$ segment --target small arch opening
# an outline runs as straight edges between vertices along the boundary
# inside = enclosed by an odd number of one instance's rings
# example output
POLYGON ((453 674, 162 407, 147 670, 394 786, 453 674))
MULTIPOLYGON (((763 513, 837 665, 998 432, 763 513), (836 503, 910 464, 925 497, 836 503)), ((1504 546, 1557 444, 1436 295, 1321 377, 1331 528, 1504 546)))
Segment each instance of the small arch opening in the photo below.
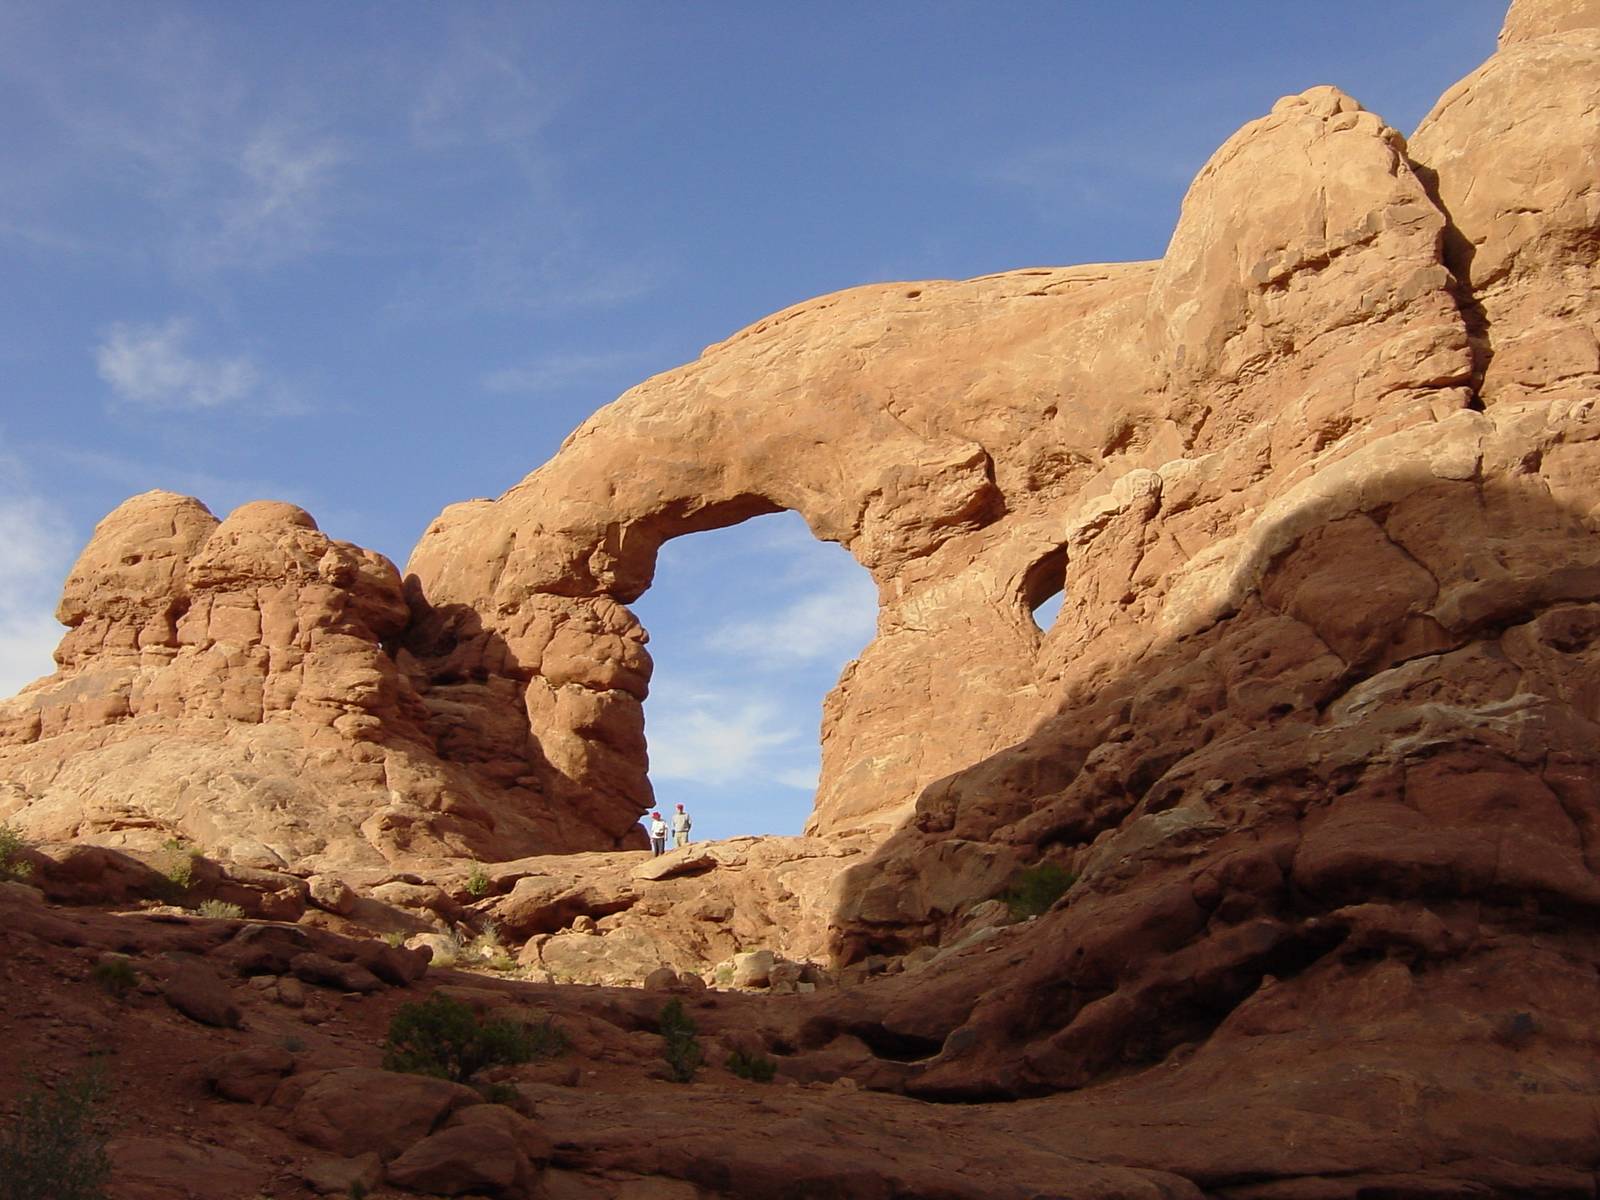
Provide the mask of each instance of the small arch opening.
POLYGON ((872 578, 843 547, 817 540, 797 513, 783 512, 725 528, 678 537, 660 547, 652 586, 630 606, 649 633, 654 670, 644 711, 655 807, 667 815, 681 802, 692 817, 694 841, 752 834, 799 835, 814 805, 819 770, 821 705, 843 670, 876 634, 877 591, 872 578))
POLYGON ((1035 624, 1041 633, 1046 633, 1051 629, 1059 615, 1064 599, 1064 591, 1057 591, 1032 610, 1032 616, 1035 624))
POLYGON ((1036 627, 1041 633, 1046 632, 1053 626, 1063 604, 1067 556, 1066 547, 1058 547, 1034 563, 1024 575, 1022 597, 1036 627))

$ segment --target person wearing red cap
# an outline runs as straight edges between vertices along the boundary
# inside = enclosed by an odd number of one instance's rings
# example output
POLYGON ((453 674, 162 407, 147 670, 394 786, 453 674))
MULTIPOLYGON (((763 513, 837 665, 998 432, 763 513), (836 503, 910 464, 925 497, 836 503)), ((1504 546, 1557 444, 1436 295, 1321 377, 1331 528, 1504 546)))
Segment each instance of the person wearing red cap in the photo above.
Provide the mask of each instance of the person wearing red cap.
POLYGON ((660 855, 665 852, 668 827, 660 812, 656 811, 651 813, 651 820, 648 828, 652 851, 654 855, 660 855))

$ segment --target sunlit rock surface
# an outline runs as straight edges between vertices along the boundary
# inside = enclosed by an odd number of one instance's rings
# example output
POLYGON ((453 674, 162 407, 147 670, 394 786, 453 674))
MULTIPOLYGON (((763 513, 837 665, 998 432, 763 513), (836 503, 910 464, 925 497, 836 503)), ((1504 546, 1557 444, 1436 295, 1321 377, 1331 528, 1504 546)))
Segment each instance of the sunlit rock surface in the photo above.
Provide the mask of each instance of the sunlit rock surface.
MULTIPOLYGON (((0 707, 0 815, 34 839, 50 899, 91 895, 73 839, 147 851, 176 836, 224 860, 262 913, 309 902, 314 920, 439 940, 494 920, 522 968, 538 978, 699 990, 685 978, 755 950, 794 987, 718 1044, 770 1049, 792 1083, 835 1084, 856 1116, 815 1173, 724 1113, 660 1140, 596 1131, 576 1119, 586 1100, 551 1103, 568 1172, 671 1179, 685 1197, 795 1179, 862 1195, 926 1194, 1234 1197, 1594 1195, 1600 1096, 1600 876, 1600 299, 1600 6, 1588 0, 1518 0, 1493 58, 1446 94, 1410 140, 1332 86, 1285 98, 1222 145, 1195 181, 1161 261, 855 288, 774 315, 627 393, 504 497, 451 506, 428 529, 405 570, 322 534, 300 509, 256 503, 218 522, 198 502, 156 492, 130 501, 104 522, 66 585, 59 671, 0 707), (807 838, 694 849, 660 865, 624 848, 650 798, 642 708, 651 664, 629 604, 647 588, 663 541, 781 508, 849 550, 879 585, 879 632, 825 703, 822 781, 807 838), (1071 883, 1037 919, 1014 923, 996 897, 1042 861, 1071 883), (857 1089, 982 1104, 929 1139, 926 1113, 857 1089), (996 1145, 1026 1178, 1004 1194, 958 1165, 992 1161, 996 1145), (1061 615, 1042 632, 1030 612, 1064 588, 1061 615), (826 953, 833 971, 820 988, 800 964, 826 953), (910 1110, 922 1134, 907 1150, 897 1116, 910 1110)), ((595 998, 591 1049, 633 1066, 661 996, 620 1000, 595 998)), ((5 894, 43 939, 82 937, 11 884, 5 894)), ((815 1112, 783 1100, 791 1134, 815 1112)))

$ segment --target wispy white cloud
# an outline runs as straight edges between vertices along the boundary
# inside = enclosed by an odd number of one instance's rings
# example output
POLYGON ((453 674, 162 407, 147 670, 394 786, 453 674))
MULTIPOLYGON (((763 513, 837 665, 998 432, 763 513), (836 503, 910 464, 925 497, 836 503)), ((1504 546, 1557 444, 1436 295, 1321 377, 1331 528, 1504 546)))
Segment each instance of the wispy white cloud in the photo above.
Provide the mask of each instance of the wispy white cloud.
POLYGON ((447 41, 415 90, 408 120, 412 139, 421 148, 434 151, 481 143, 526 144, 541 133, 561 108, 566 88, 546 73, 535 74, 521 64, 539 59, 528 44, 527 10, 518 11, 519 21, 506 22, 488 10, 457 8, 447 41))
POLYGON ((345 157, 336 142, 273 124, 255 128, 221 165, 225 180, 213 211, 204 212, 187 253, 201 266, 267 266, 303 255, 316 247, 335 183, 335 171, 345 157))
POLYGON ((794 723, 779 705, 769 700, 693 687, 679 687, 660 679, 652 689, 653 704, 647 730, 653 777, 690 780, 718 786, 743 778, 770 777, 783 767, 770 761, 775 754, 795 745, 798 736, 794 723))
POLYGON ((0 525, 7 533, 0 541, 0 697, 8 697, 26 684, 55 670, 51 654, 64 631, 53 617, 56 594, 77 550, 77 540, 62 510, 38 494, 15 459, 0 454, 0 525))
POLYGON ((99 374, 125 402, 156 409, 175 410, 212 409, 236 403, 252 395, 263 381, 259 370, 248 357, 203 357, 191 352, 192 323, 179 317, 160 324, 118 323, 112 326, 94 352, 99 374))
POLYGON ((1203 161, 1194 146, 1204 143, 1168 130, 1135 146, 1100 129, 1085 136, 1019 146, 997 156, 978 170, 978 182, 1013 192, 1040 212, 1067 221, 1085 214, 1125 208, 1129 191, 1183 191, 1203 161))
POLYGON ((645 710, 653 779, 663 802, 686 801, 692 810, 704 810, 706 830, 741 831, 763 825, 797 831, 818 780, 820 703, 844 662, 874 636, 877 591, 869 575, 841 548, 817 542, 798 515, 788 512, 668 542, 658 562, 657 584, 634 608, 650 631, 656 668, 645 710))
POLYGON ((822 660, 838 660, 858 652, 873 638, 876 628, 876 589, 863 571, 857 570, 831 580, 828 585, 799 596, 779 608, 732 622, 706 637, 705 648, 721 655, 736 656, 768 667, 822 660))
POLYGON ((10 697, 32 681, 50 675, 56 668, 51 654, 65 632, 47 607, 17 608, 0 606, 0 699, 10 697))
POLYGON ((386 275, 381 313, 405 320, 438 320, 441 314, 564 313, 625 304, 660 287, 664 258, 628 248, 616 228, 604 228, 569 178, 574 159, 554 127, 595 78, 580 64, 553 60, 537 13, 442 9, 429 20, 442 36, 403 44, 359 62, 370 84, 360 89, 331 88, 321 60, 262 71, 238 24, 194 8, 135 15, 127 6, 103 5, 78 21, 0 3, 0 104, 10 107, 0 151, 0 243, 35 253, 71 248, 135 270, 157 269, 226 303, 229 272, 271 272, 324 252, 359 258, 386 275))
POLYGON ((400 282, 386 312, 400 320, 436 319, 441 312, 549 314, 613 307, 638 299, 658 289, 666 273, 659 261, 626 259, 595 243, 587 231, 585 218, 577 209, 556 198, 546 197, 525 203, 503 217, 441 238, 430 260, 400 282))
POLYGON ((772 777, 774 781, 784 786, 803 792, 815 793, 820 780, 820 763, 815 763, 807 767, 781 770, 774 773, 772 777))
POLYGON ((643 354, 632 351, 596 354, 556 354, 521 366, 498 369, 483 376, 482 385, 487 391, 508 393, 537 392, 559 389, 636 366, 645 360, 643 354))
POLYGON ((205 274, 222 268, 269 267, 318 249, 343 155, 339 142, 319 132, 325 122, 317 101, 279 74, 264 78, 218 35, 218 24, 175 9, 145 15, 108 5, 86 19, 7 20, 6 6, 0 6, 0 75, 15 87, 8 99, 24 102, 12 120, 15 133, 31 141, 0 157, 9 181, 0 190, 0 237, 26 244, 75 248, 117 259, 155 257, 181 275, 205 274), (115 220, 87 217, 86 203, 115 208, 115 220))
POLYGON ((827 590, 852 579, 871 590, 871 578, 844 548, 818 539, 798 512, 785 511, 707 534, 698 534, 669 540, 658 553, 658 575, 734 570, 744 574, 752 585, 764 591, 759 603, 765 605, 789 592, 827 590))

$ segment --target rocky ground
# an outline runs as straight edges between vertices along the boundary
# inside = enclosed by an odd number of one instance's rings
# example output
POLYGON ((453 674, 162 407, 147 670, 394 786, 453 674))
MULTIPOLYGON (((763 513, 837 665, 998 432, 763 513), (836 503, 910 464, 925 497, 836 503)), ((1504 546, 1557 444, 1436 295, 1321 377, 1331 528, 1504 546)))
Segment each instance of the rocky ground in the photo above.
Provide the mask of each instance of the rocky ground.
POLYGON ((1459 981, 1354 945, 1313 978, 1261 982, 1220 1026, 1141 1065, 1126 1063, 1089 1088, 1010 1103, 941 1102, 909 1095, 988 981, 1024 973, 1042 923, 1001 924, 936 962, 862 982, 779 995, 657 979, 650 988, 533 983, 501 973, 427 968, 424 954, 293 924, 47 904, 23 885, 0 886, 1 1083, 13 1104, 33 1076, 55 1084, 93 1069, 107 1085, 115 1200, 348 1196, 469 1195, 492 1197, 1074 1197, 1593 1196, 1600 1145, 1592 964, 1585 979, 1557 944, 1537 963, 1512 948, 1480 955, 1469 983, 1482 997, 1465 1004, 1459 981), (442 993, 484 1014, 553 1021, 571 1044, 556 1057, 482 1073, 494 1093, 379 1069, 388 1023, 402 1006, 442 993), (673 1082, 664 1057, 662 1008, 677 998, 697 1026, 705 1063, 692 1083, 673 1082), (1544 978, 1536 1011, 1494 1007, 1501 976, 1521 980, 1535 970, 1544 978), (735 1049, 776 1064, 771 1083, 737 1077, 725 1064, 735 1049))

